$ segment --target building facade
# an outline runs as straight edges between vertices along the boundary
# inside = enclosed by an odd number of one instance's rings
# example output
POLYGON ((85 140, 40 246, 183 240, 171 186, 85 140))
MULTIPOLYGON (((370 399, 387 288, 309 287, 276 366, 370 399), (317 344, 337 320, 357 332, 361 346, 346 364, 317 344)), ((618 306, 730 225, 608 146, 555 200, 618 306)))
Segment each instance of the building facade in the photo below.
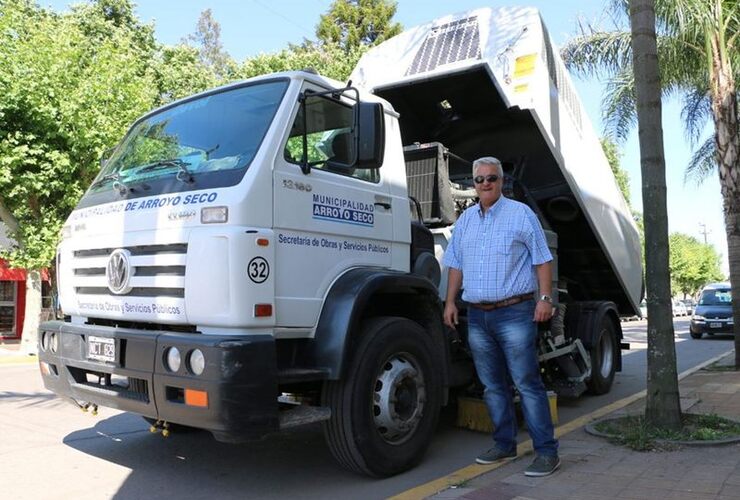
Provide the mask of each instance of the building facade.
MULTIPOLYGON (((0 340, 15 339, 20 339, 22 334, 24 321, 26 289, 26 270, 10 268, 6 260, 0 258, 0 340)), ((0 222, 0 249, 8 248, 14 243, 6 235, 5 228, 0 222)), ((49 280, 48 273, 44 270, 42 274, 42 295, 46 299, 49 294, 49 280)), ((42 307, 48 306, 45 302, 42 307)))

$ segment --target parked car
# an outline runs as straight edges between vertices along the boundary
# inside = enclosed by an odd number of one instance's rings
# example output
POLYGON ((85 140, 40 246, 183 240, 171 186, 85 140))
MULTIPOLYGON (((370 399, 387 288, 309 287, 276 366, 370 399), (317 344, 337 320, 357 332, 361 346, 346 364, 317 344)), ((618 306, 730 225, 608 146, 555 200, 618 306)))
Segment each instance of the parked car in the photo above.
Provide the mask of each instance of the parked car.
POLYGON ((641 317, 643 318, 647 318, 647 307, 646 300, 642 300, 642 301, 639 306, 640 310, 641 317))
POLYGON ((702 290, 699 301, 692 316, 690 324, 690 334, 692 338, 697 339, 701 338, 703 334, 713 335, 716 333, 733 333, 732 301, 730 283, 725 282, 723 283, 716 283, 708 285, 702 290))
POLYGON ((672 302, 672 310, 673 316, 685 316, 688 314, 685 305, 681 301, 677 299, 673 299, 672 302))
POLYGON ((692 315, 694 311, 696 305, 696 301, 692 298, 688 298, 690 299, 685 299, 681 301, 684 305, 686 307, 687 313, 688 315, 692 315))

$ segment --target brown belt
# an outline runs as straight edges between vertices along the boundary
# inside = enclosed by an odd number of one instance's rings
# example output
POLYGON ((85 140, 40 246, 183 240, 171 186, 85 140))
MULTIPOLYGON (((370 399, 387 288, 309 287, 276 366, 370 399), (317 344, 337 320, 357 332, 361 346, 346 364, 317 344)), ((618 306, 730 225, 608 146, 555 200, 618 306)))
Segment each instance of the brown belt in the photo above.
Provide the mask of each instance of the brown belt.
POLYGON ((490 311, 496 309, 513 305, 528 300, 533 299, 534 294, 532 293, 525 294, 511 297, 500 301, 492 302, 469 303, 469 305, 474 308, 486 311, 490 311))

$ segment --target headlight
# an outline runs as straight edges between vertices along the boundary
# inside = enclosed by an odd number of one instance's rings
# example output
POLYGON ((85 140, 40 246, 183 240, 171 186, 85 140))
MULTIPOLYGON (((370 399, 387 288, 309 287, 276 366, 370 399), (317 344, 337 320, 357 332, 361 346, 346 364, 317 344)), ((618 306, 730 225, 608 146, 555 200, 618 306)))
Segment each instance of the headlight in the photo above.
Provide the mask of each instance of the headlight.
POLYGON ((696 314, 692 316, 692 321, 703 321, 705 320, 704 316, 698 315, 697 316, 696 314))
POLYGON ((203 373, 205 366, 205 358, 203 352, 199 349, 194 349, 190 354, 188 362, 190 371, 195 375, 200 375, 203 373))
POLYGON ((50 350, 54 353, 57 353, 58 349, 58 334, 55 332, 50 333, 49 346, 50 350))
POLYGON ((173 372, 177 372, 179 370, 181 363, 181 356, 179 350, 175 347, 171 347, 167 349, 165 359, 165 364, 167 369, 173 372))
POLYGON ((223 223, 228 222, 228 207, 224 206, 219 206, 215 207, 206 207, 201 209, 201 223, 205 224, 216 223, 223 223))

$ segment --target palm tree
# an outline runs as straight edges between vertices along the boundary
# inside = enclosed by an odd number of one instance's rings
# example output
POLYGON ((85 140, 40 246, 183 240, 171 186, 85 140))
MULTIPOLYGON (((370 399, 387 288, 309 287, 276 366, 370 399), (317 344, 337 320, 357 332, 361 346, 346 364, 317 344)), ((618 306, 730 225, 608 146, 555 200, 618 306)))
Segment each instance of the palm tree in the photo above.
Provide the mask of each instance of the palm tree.
POLYGON ((661 109, 661 87, 656 38, 654 0, 631 0, 629 5, 633 59, 634 85, 639 132, 643 201, 645 213, 645 232, 646 286, 648 297, 648 364, 647 393, 645 417, 648 424, 677 430, 682 427, 671 306, 670 278, 669 273, 668 230, 665 169, 661 109))
MULTIPOLYGON (((677 95, 683 97, 684 105, 682 115, 688 134, 694 145, 698 144, 701 131, 707 119, 712 119, 715 134, 696 149, 686 174, 690 178, 702 179, 716 171, 719 176, 727 237, 730 278, 732 288, 735 344, 735 368, 740 369, 740 296, 740 133, 736 82, 740 65, 740 0, 654 0, 657 29, 657 46, 663 95, 677 95)), ((631 62, 630 32, 620 28, 629 11, 629 0, 610 0, 615 17, 615 30, 606 31, 587 26, 563 48, 562 54, 567 66, 583 75, 606 75, 609 81, 603 106, 608 128, 620 139, 624 139, 635 120, 635 82, 631 62)))

